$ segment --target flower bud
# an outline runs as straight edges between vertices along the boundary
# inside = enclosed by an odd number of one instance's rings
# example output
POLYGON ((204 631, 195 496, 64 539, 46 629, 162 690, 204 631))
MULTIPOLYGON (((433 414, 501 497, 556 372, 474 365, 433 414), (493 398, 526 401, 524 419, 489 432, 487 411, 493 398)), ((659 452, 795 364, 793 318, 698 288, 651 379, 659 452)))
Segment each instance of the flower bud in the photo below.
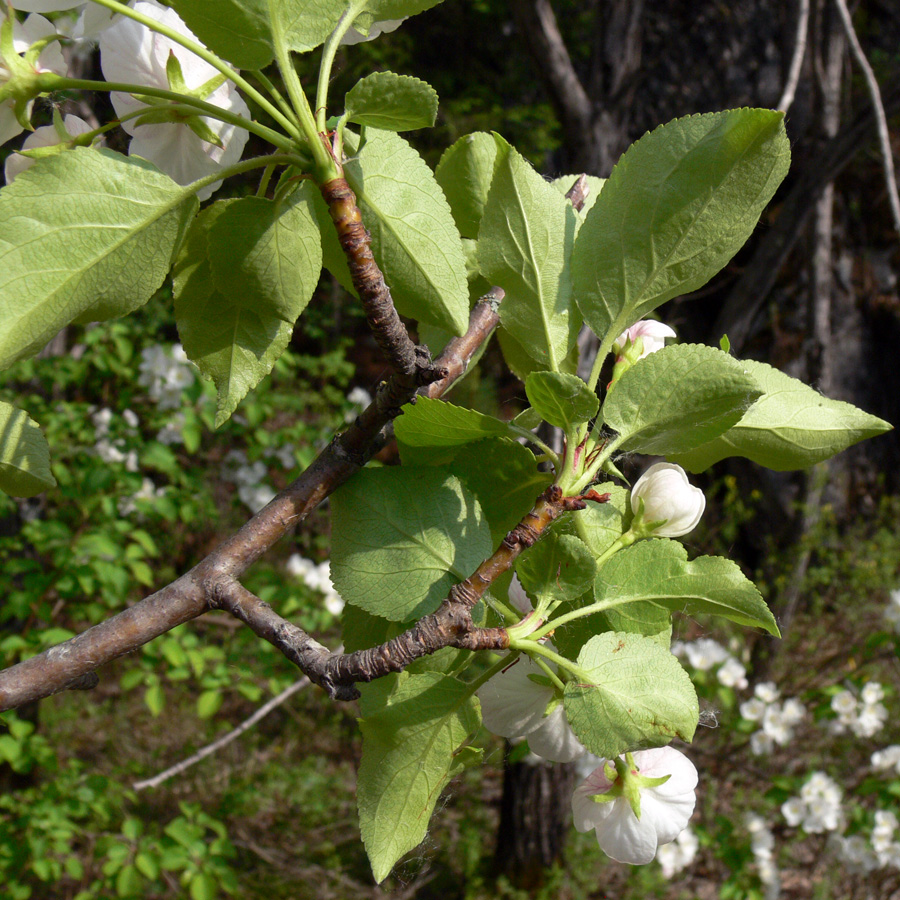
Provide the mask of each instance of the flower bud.
POLYGON ((651 531, 646 536, 679 537, 692 531, 699 522, 705 509, 705 497, 702 490, 689 484, 685 471, 678 465, 664 462, 652 465, 640 478, 634 486, 631 496, 632 511, 638 516, 643 505, 642 521, 651 531))
POLYGON ((640 338, 642 345, 634 362, 662 349, 665 345, 665 338, 676 338, 676 332, 669 326, 654 320, 641 320, 624 331, 613 344, 613 352, 620 358, 629 345, 636 346, 640 338))

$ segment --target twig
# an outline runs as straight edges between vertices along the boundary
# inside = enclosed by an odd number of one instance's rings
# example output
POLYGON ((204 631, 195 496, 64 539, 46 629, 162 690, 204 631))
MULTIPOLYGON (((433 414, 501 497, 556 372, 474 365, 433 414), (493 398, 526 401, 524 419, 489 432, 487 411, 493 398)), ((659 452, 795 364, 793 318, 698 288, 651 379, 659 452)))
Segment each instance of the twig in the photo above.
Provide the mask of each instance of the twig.
POLYGON ((215 741, 205 746, 194 754, 151 778, 133 783, 132 788, 137 791, 156 787, 173 777, 180 774, 198 762, 225 747, 300 690, 309 685, 310 681, 307 677, 303 677, 272 698, 234 729, 215 741))
POLYGON ((558 485, 551 485, 540 497, 533 508, 504 539, 498 549, 468 578, 452 587, 448 596, 435 613, 423 617, 404 633, 379 646, 347 654, 330 652, 302 630, 282 617, 236 581, 222 580, 216 584, 215 606, 233 614, 275 647, 334 699, 349 700, 358 697, 355 683, 367 682, 404 669, 412 662, 446 647, 471 650, 506 649, 509 638, 505 628, 479 628, 472 622, 471 611, 493 582, 511 567, 518 555, 537 541, 552 522, 564 512, 585 508, 582 498, 564 497, 558 485))
POLYGON ((810 11, 810 0, 799 0, 799 13, 793 53, 788 76, 782 95, 775 109, 777 109, 787 113, 794 99, 806 50, 808 35, 808 26, 810 11))
POLYGON ((853 55, 863 72, 875 114, 878 138, 883 159, 887 191, 895 229, 900 236, 900 203, 885 111, 878 83, 873 71, 863 51, 853 26, 849 10, 844 0, 834 0, 852 51, 853 55))
MULTIPOLYGON (((401 406, 413 398, 417 389, 414 377, 394 376, 379 387, 374 402, 341 434, 335 437, 300 477, 185 575, 128 609, 65 642, 0 672, 0 711, 12 709, 71 688, 83 688, 96 681, 91 675, 97 667, 134 650, 173 628, 207 612, 217 586, 237 578, 291 528, 303 520, 323 500, 364 465, 380 445, 381 429, 400 413, 401 406)), ((462 339, 450 344, 435 363, 435 368, 447 374, 441 381, 444 391, 453 382, 449 372, 464 372, 473 342, 462 339)), ((490 332, 488 325, 497 312, 488 301, 473 308, 470 329, 485 339, 490 332)))
POLYGON ((371 251, 369 234, 363 223, 354 193, 344 178, 338 178, 321 185, 320 190, 327 205, 347 260, 353 282, 364 308, 368 323, 380 348, 384 352, 396 372, 402 376, 416 377, 419 385, 431 383, 441 377, 439 370, 433 366, 425 348, 412 342, 396 310, 388 287, 371 251))

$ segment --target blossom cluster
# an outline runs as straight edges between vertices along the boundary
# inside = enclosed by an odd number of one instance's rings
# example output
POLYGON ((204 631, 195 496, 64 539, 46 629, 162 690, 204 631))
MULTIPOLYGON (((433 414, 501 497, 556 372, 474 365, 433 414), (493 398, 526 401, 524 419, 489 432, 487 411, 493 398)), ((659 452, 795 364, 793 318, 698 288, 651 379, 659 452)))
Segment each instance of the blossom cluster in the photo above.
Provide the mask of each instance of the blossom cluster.
POLYGON ((900 843, 897 839, 898 820, 894 811, 880 810, 875 813, 875 823, 867 842, 864 834, 836 837, 834 843, 839 854, 851 868, 866 873, 882 868, 900 869, 900 843))
POLYGON ((775 842, 773 833, 768 827, 764 818, 753 813, 748 813, 744 820, 751 839, 751 849, 759 879, 766 888, 766 900, 776 900, 780 893, 780 878, 776 863, 774 852, 775 842))
POLYGON ((714 639, 703 638, 692 642, 676 642, 672 644, 671 650, 674 655, 686 657, 691 667, 698 671, 718 670, 715 673, 720 685, 738 690, 746 689, 748 685, 745 666, 714 639))
POLYGON ((793 728, 802 721, 806 714, 805 707, 795 697, 779 702, 780 693, 773 682, 761 682, 754 687, 754 697, 742 703, 740 707, 740 713, 743 719, 760 723, 760 728, 751 737, 751 751, 756 755, 771 753, 775 745, 785 746, 792 740, 794 733, 793 728))
MULTIPOLYGON (((95 442, 94 450, 101 460, 109 464, 124 464, 126 471, 133 472, 138 471, 138 458, 136 450, 126 450, 126 442, 124 437, 113 438, 111 434, 111 425, 116 414, 109 408, 93 409, 90 414, 95 431, 95 442)), ((134 432, 138 424, 138 418, 132 410, 126 408, 121 415, 121 421, 124 425, 126 432, 134 432)))
POLYGON ((176 409, 182 404, 182 391, 193 385, 195 380, 195 371, 181 345, 177 344, 170 347, 158 344, 142 349, 138 384, 146 388, 150 397, 161 410, 176 409))
POLYGON ((884 697, 884 688, 879 682, 868 682, 862 688, 859 698, 850 690, 842 690, 831 699, 831 708, 839 717, 831 723, 832 732, 839 734, 850 731, 858 737, 866 738, 874 735, 883 728, 888 715, 887 709, 881 701, 884 697))
POLYGON ((881 750, 875 751, 871 757, 871 764, 874 769, 879 770, 888 770, 893 768, 896 774, 900 775, 900 745, 891 745, 881 750))
MULTIPOLYGON (((86 4, 77 23, 60 36, 73 40, 95 39, 99 44, 101 69, 108 82, 135 85, 153 89, 186 91, 227 114, 250 121, 250 111, 231 80, 223 79, 212 65, 168 37, 151 30, 142 23, 124 16, 111 16, 106 9, 97 13, 93 4, 86 4), (172 66, 178 66, 180 84, 171 84, 172 66)), ((180 184, 190 184, 240 160, 249 134, 234 123, 146 104, 136 92, 114 91, 110 97, 124 132, 131 136, 129 153, 148 160, 180 184)), ((18 0, 17 9, 36 11, 23 22, 14 24, 14 50, 20 55, 39 39, 58 33, 56 25, 35 12, 63 11, 82 5, 68 0, 18 0)), ((48 125, 26 139, 25 150, 62 143, 91 130, 84 121, 69 115, 59 128, 48 125)), ((156 21, 189 40, 200 44, 175 11, 153 0, 134 0, 129 4, 135 12, 156 21)), ((34 71, 66 75, 67 68, 57 42, 51 42, 40 54, 34 71)), ((24 130, 14 111, 13 99, 0 103, 0 144, 24 130)), ((34 161, 24 156, 13 156, 7 164, 5 174, 8 183, 34 161)), ((222 182, 214 182, 196 193, 200 200, 208 198, 222 182)), ((12 77, 8 61, 0 60, 0 84, 12 77)))
POLYGON ((226 455, 223 461, 221 473, 223 479, 237 486, 239 499, 254 513, 260 510, 274 498, 277 492, 263 481, 269 473, 266 464, 261 460, 250 463, 245 452, 239 449, 232 449, 226 455))
POLYGON ((812 773, 801 789, 799 796, 791 798, 781 805, 781 811, 788 824, 794 827, 800 826, 808 833, 819 833, 838 830, 842 823, 841 807, 842 791, 838 784, 825 773, 817 771, 812 773))
POLYGON ((288 559, 286 563, 286 570, 291 576, 302 579, 305 584, 312 589, 324 595, 324 607, 334 616, 339 616, 344 607, 344 600, 335 589, 330 574, 330 562, 327 561, 317 564, 295 552, 288 559))
POLYGON ((661 865, 663 876, 668 879, 689 866, 695 859, 699 846, 699 842, 695 832, 688 826, 677 837, 674 841, 659 846, 655 858, 661 865))
POLYGON ((900 634, 900 588, 890 592, 889 601, 884 613, 885 618, 895 632, 900 634))

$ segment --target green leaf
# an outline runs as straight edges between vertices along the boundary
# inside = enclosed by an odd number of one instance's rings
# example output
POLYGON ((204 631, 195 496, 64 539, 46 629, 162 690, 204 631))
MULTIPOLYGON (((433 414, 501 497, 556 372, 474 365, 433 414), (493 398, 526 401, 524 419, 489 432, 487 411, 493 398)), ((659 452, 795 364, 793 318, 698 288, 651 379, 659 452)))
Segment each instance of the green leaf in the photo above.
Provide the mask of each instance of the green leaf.
POLYGON ((349 121, 395 132, 433 127, 438 109, 438 96, 435 90, 427 83, 414 77, 387 72, 376 72, 360 80, 347 94, 345 100, 345 115, 349 121))
POLYGON ((626 531, 631 522, 630 492, 626 489, 610 482, 593 485, 598 494, 609 493, 610 499, 605 503, 598 503, 588 500, 586 509, 568 514, 560 521, 561 528, 567 532, 577 535, 590 549, 597 559, 626 531))
POLYGON ((318 282, 321 265, 320 234, 312 212, 307 184, 284 204, 253 196, 212 206, 213 213, 199 217, 175 269, 176 319, 185 352, 215 384, 218 392, 216 427, 226 421, 242 398, 268 374, 288 344, 296 320, 307 305, 318 282), (201 251, 205 239, 209 261, 201 251))
POLYGON ((407 627, 406 623, 393 622, 379 616, 373 615, 354 605, 346 605, 341 615, 341 634, 345 652, 350 653, 382 644, 402 633, 407 627))
POLYGON ((518 557, 516 571, 525 590, 544 599, 561 601, 578 599, 593 584, 597 568, 595 558, 585 543, 574 535, 552 531, 518 557))
POLYGON ((625 632, 596 635, 583 647, 577 664, 586 670, 590 683, 569 682, 565 687, 564 702, 567 717, 575 734, 589 751, 601 757, 612 758, 626 751, 668 744, 675 737, 689 742, 693 736, 699 717, 698 701, 689 677, 673 655, 649 637, 625 632))
POLYGON ((719 437, 688 452, 674 456, 675 461, 690 471, 699 473, 725 457, 742 456, 778 472, 808 467, 831 457, 857 442, 891 430, 890 424, 845 402, 827 398, 801 382, 764 363, 746 360, 742 364, 764 393, 750 408, 739 422, 719 437))
POLYGON ((119 870, 116 877, 116 892, 120 898, 132 898, 142 889, 143 879, 134 864, 128 863, 119 870))
POLYGON ((144 699, 146 705, 153 716, 159 716, 164 709, 165 701, 165 697, 161 685, 157 683, 150 686, 145 690, 144 699))
POLYGON ((640 360, 624 373, 609 392, 603 408, 604 421, 624 439, 619 449, 662 455, 681 453, 699 446, 722 433, 739 421, 752 402, 760 396, 761 390, 744 365, 721 351, 704 345, 682 345, 669 346, 640 360))
MULTIPOLYGON (((548 363, 536 360, 525 351, 520 343, 502 327, 496 330, 497 339, 507 365, 513 373, 523 382, 532 371, 548 371, 548 363)), ((559 367, 559 371, 572 375, 576 375, 578 359, 578 348, 577 342, 559 367)))
POLYGON ((76 320, 103 319, 127 314, 147 302, 163 281, 198 205, 195 196, 142 160, 106 151, 78 148, 38 162, 0 192, 0 369, 37 352, 63 327, 76 320))
POLYGON ((319 228, 322 250, 323 266, 347 292, 353 296, 358 297, 349 268, 347 258, 341 246, 335 226, 331 218, 325 201, 318 190, 313 190, 308 193, 312 198, 312 208, 319 228))
POLYGON ((414 404, 403 407, 403 414, 395 422, 395 432, 401 447, 401 457, 406 464, 415 463, 415 452, 410 449, 420 447, 456 447, 492 436, 510 436, 510 430, 505 422, 490 416, 440 400, 420 396, 414 404))
POLYGON ((761 627, 776 636, 780 635, 775 619, 755 585, 745 577, 738 566, 732 561, 721 557, 703 556, 689 562, 684 548, 680 542, 662 539, 655 539, 641 542, 616 554, 600 568, 595 584, 595 601, 614 609, 636 601, 648 601, 689 615, 702 614, 718 615, 742 625, 761 627))
POLYGON ((218 885, 216 880, 210 873, 204 872, 198 872, 191 878, 189 890, 191 900, 215 900, 218 894, 218 885))
POLYGON ((539 471, 534 454, 520 443, 503 438, 492 438, 464 446, 454 457, 450 469, 477 498, 490 526, 492 547, 497 547, 505 535, 520 522, 552 480, 552 475, 539 471))
MULTIPOLYGON (((586 175, 588 186, 588 192, 581 210, 577 210, 579 227, 584 218, 594 205, 607 179, 586 175)), ((565 196, 580 176, 576 175, 566 175, 553 179, 550 183, 553 187, 565 196)))
POLYGON ((170 4, 204 46, 231 63, 238 69, 263 69, 272 61, 273 52, 267 0, 171 0, 170 4))
POLYGON ((486 278, 507 292, 500 309, 501 324, 529 355, 551 371, 560 371, 566 357, 575 344, 582 319, 572 303, 572 286, 568 263, 575 237, 576 215, 570 203, 541 177, 514 149, 510 148, 498 159, 478 235, 478 256, 480 269, 486 278))
POLYGON ((270 3, 270 8, 277 19, 276 26, 282 30, 289 49, 302 53, 313 49, 323 43, 336 26, 345 10, 349 10, 355 21, 359 20, 359 29, 366 33, 374 22, 406 18, 431 8, 442 0, 340 0, 279 0, 275 3, 270 3))
POLYGON ((392 621, 406 621, 435 611, 454 583, 465 578, 492 552, 490 530, 477 500, 466 490, 458 478, 439 468, 398 467, 362 470, 332 496, 332 578, 339 593, 349 603, 392 621))
POLYGON ((599 408, 599 399, 583 380, 574 375, 552 372, 534 372, 527 376, 525 383, 526 394, 533 408, 550 424, 561 428, 568 433, 595 416, 599 408))
POLYGON ((0 490, 11 496, 31 497, 55 486, 56 481, 51 472, 49 446, 37 423, 30 418, 26 412, 0 400, 0 490))
POLYGON ((602 338, 611 332, 614 336, 669 299, 700 288, 730 260, 751 234, 761 213, 789 169, 790 150, 781 112, 758 109, 742 109, 680 118, 658 128, 641 138, 623 154, 579 231, 572 258, 576 300, 589 326, 602 338))
POLYGON ((221 691, 217 689, 202 691, 198 697, 196 706, 197 714, 200 719, 209 719, 217 713, 221 707, 224 699, 221 691))
POLYGON ((463 238, 474 239, 478 237, 479 228, 492 179, 497 152, 497 144, 492 135, 482 132, 475 132, 460 138, 443 153, 435 171, 435 177, 449 202, 456 225, 463 238))
POLYGON ((365 686, 360 724, 363 737, 363 749, 357 791, 361 833, 376 881, 381 883, 401 856, 414 848, 424 839, 433 809, 447 783, 467 765, 475 763, 479 754, 461 746, 476 732, 480 724, 477 702, 465 684, 437 673, 426 673, 414 676, 402 673, 365 686))
MULTIPOLYGON (((373 254, 384 274, 399 312, 417 320, 427 322, 461 336, 468 328, 469 304, 465 262, 459 238, 446 200, 425 161, 403 138, 391 132, 367 128, 365 141, 357 156, 345 164, 345 175, 357 197, 365 224, 371 233, 373 254)), ((355 137, 348 132, 344 135, 349 152, 356 153, 355 137)))

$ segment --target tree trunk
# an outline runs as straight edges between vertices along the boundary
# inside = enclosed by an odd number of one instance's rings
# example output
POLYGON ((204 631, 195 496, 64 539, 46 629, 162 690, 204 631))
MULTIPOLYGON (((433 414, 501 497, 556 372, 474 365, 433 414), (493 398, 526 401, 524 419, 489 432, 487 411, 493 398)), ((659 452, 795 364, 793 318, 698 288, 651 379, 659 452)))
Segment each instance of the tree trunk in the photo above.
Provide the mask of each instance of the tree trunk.
POLYGON ((543 884, 546 869, 562 859, 566 838, 571 828, 571 798, 575 785, 575 764, 517 762, 511 763, 507 760, 505 766, 499 830, 494 863, 496 873, 504 875, 519 889, 532 890, 543 884))

